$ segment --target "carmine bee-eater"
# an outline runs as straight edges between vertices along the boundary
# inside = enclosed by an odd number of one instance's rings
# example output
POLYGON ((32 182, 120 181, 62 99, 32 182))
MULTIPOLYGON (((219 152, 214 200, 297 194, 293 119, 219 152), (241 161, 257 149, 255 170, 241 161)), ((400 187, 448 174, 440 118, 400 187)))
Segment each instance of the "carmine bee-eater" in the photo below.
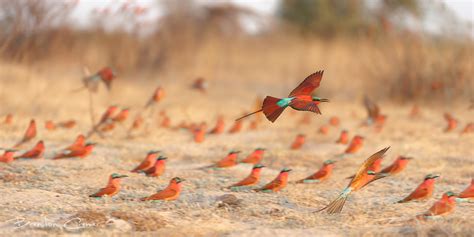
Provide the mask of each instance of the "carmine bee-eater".
POLYGON ((474 123, 468 123, 465 128, 461 131, 461 135, 462 134, 474 133, 474 123))
POLYGON ((410 118, 417 118, 421 116, 421 114, 419 106, 415 104, 412 108, 409 115, 410 115, 410 118))
POLYGON ((329 123, 331 125, 336 127, 339 126, 340 122, 339 118, 336 116, 334 116, 330 118, 329 123))
POLYGON ((108 67, 104 67, 94 75, 84 77, 83 80, 84 87, 88 89, 93 92, 97 92, 99 83, 101 81, 105 84, 108 90, 110 90, 112 82, 116 77, 116 73, 115 72, 112 68, 108 67))
POLYGON ((207 127, 205 123, 203 123, 192 131, 194 137, 194 141, 197 143, 201 143, 205 140, 206 128, 207 127))
POLYGON ((166 164, 167 157, 163 156, 159 156, 156 160, 153 166, 150 168, 144 171, 144 172, 147 176, 154 177, 158 177, 162 175, 165 172, 166 164))
POLYGON ((32 149, 20 155, 15 157, 15 159, 21 158, 32 159, 37 159, 42 158, 45 148, 44 143, 43 141, 39 141, 32 149))
POLYGON ((239 162, 242 163, 248 163, 256 165, 256 164, 260 164, 262 159, 263 159, 264 154, 266 149, 264 148, 257 148, 249 155, 244 159, 239 162))
POLYGON ((204 167, 202 168, 225 168, 232 167, 238 164, 237 160, 239 152, 241 151, 230 151, 227 156, 216 163, 212 165, 204 167))
POLYGON ((426 220, 433 219, 437 217, 447 215, 453 212, 455 208, 456 204, 456 194, 450 191, 444 193, 441 199, 433 204, 431 208, 426 212, 417 216, 417 219, 422 220, 426 220))
POLYGON ((333 168, 334 168, 335 161, 330 160, 326 160, 323 164, 323 165, 318 171, 311 175, 307 177, 296 182, 297 183, 318 183, 322 182, 326 180, 331 176, 333 168))
POLYGON ((114 105, 110 106, 109 106, 106 111, 102 114, 101 118, 98 123, 93 126, 92 130, 88 133, 86 137, 89 137, 93 135, 94 133, 99 132, 100 128, 105 124, 111 124, 108 122, 110 122, 113 116, 118 109, 118 107, 114 105))
POLYGON ((470 187, 469 185, 465 190, 464 190, 460 193, 457 200, 460 201, 473 200, 474 202, 474 177, 471 181, 470 187))
POLYGON ((98 192, 91 195, 88 197, 99 197, 108 196, 110 197, 115 195, 120 191, 120 187, 121 179, 125 177, 129 177, 127 175, 123 175, 115 173, 114 173, 110 175, 107 186, 106 187, 99 190, 98 192))
POLYGON ((62 152, 58 154, 53 158, 54 160, 58 159, 71 158, 85 158, 91 154, 96 144, 97 143, 88 143, 81 147, 76 147, 73 149, 67 150, 62 152))
POLYGON ((344 153, 347 154, 353 154, 357 152, 361 149, 363 145, 364 137, 357 135, 355 136, 354 136, 351 142, 347 148, 344 153))
POLYGON ((134 130, 138 130, 142 125, 144 121, 143 116, 142 118, 141 114, 138 114, 136 115, 131 127, 130 126, 129 132, 133 131, 134 130))
POLYGON ((56 125, 59 127, 69 129, 74 127, 76 125, 76 121, 74 120, 66 120, 68 121, 61 122, 56 125))
POLYGON ((215 127, 208 133, 213 134, 220 134, 224 132, 225 127, 225 123, 224 118, 223 116, 219 116, 216 123, 215 127))
POLYGON ((145 105, 145 108, 147 108, 155 104, 156 104, 164 98, 165 94, 164 89, 161 87, 157 87, 154 92, 150 99, 148 101, 145 105))
POLYGON ((50 130, 48 131, 52 131, 56 129, 56 126, 53 121, 49 120, 45 122, 45 129, 50 130))
POLYGON ((198 90, 203 93, 207 93, 206 92, 208 86, 207 83, 204 78, 200 77, 193 82, 193 83, 191 87, 193 89, 198 90))
POLYGON ((364 104, 366 108, 368 115, 368 117, 365 123, 365 125, 371 126, 369 125, 377 124, 375 125, 382 123, 383 126, 383 121, 385 121, 385 117, 387 116, 381 114, 380 107, 374 102, 369 98, 366 95, 364 98, 364 104))
POLYGON ((319 129, 319 133, 325 135, 327 135, 329 132, 329 127, 326 125, 322 125, 319 129))
POLYGON ((30 122, 28 127, 22 139, 17 144, 13 146, 13 148, 17 148, 24 144, 25 143, 29 142, 31 140, 36 137, 37 133, 36 128, 36 124, 34 119, 33 118, 30 122))
POLYGON ((381 174, 394 175, 399 173, 405 169, 408 164, 409 161, 413 159, 414 158, 409 157, 399 156, 392 164, 387 167, 386 167, 380 171, 381 174))
POLYGON ((342 130, 339 138, 336 142, 336 143, 341 144, 347 144, 349 139, 348 135, 348 131, 346 130, 342 130))
POLYGON ((129 108, 123 108, 116 116, 112 118, 112 121, 120 123, 124 122, 128 117, 129 115, 129 110, 130 112, 129 108))
POLYGON ((182 182, 186 180, 178 177, 172 178, 169 184, 165 189, 161 190, 154 194, 148 197, 143 198, 140 200, 144 201, 148 201, 159 200, 169 201, 176 200, 180 195, 182 183, 182 182))
POLYGON ((383 157, 386 152, 390 147, 386 147, 371 156, 366 160, 364 162, 359 168, 357 172, 348 185, 337 198, 325 207, 316 212, 319 212, 327 209, 328 214, 340 213, 350 193, 354 192, 359 190, 368 184, 367 179, 372 177, 375 173, 369 169, 375 161, 383 157))
POLYGON ((240 132, 242 128, 242 121, 238 120, 240 121, 235 121, 233 126, 230 128, 228 132, 231 133, 231 134, 240 132))
POLYGON ((165 115, 162 116, 162 118, 161 122, 160 127, 165 128, 169 128, 171 125, 171 120, 169 116, 165 114, 165 115))
POLYGON ((65 151, 70 151, 78 149, 84 147, 85 143, 85 139, 84 135, 80 134, 76 137, 76 138, 74 142, 72 144, 62 150, 65 151))
POLYGON ((452 131, 457 128, 457 125, 458 121, 450 114, 445 112, 444 117, 447 123, 447 127, 445 128, 444 132, 448 132, 452 131))
POLYGON ((14 161, 14 153, 17 151, 12 149, 8 149, 3 153, 4 154, 0 156, 0 162, 6 163, 10 163, 14 161))
POLYGON ((290 148, 294 150, 300 149, 303 145, 305 142, 306 135, 302 134, 298 134, 295 139, 290 148))
POLYGON ((285 168, 283 168, 280 172, 278 176, 273 180, 269 183, 265 185, 261 188, 256 189, 255 191, 268 192, 277 192, 285 188, 288 182, 288 176, 291 169, 285 168))
MULTIPOLYGON (((379 158, 375 159, 371 165, 369 166, 367 170, 372 172, 376 174, 378 174, 379 171, 380 173, 381 168, 381 164, 383 160, 384 156, 380 156, 379 158)), ((375 178, 381 178, 387 176, 384 174, 382 175, 372 175, 368 176, 365 180, 366 184, 363 184, 363 182, 361 182, 361 185, 364 186, 373 181, 374 181, 375 178)), ((348 179, 352 179, 356 176, 355 175, 351 175, 353 176, 348 177, 348 179)))
POLYGON ((11 125, 13 122, 13 116, 11 113, 6 115, 4 120, 4 124, 9 125, 11 125))
POLYGON ((255 164, 252 169, 251 172, 247 177, 240 181, 234 184, 229 186, 228 188, 233 189, 238 189, 239 187, 246 186, 250 186, 258 184, 258 183, 260 180, 260 173, 262 169, 264 166, 260 164, 255 164))
POLYGON ((144 160, 136 167, 130 172, 138 172, 147 170, 151 168, 154 164, 157 157, 160 152, 161 151, 155 150, 153 150, 148 152, 144 160))
POLYGON ((417 200, 425 200, 431 198, 432 195, 434 190, 435 185, 435 181, 439 176, 440 175, 435 175, 430 174, 426 175, 423 182, 411 193, 406 197, 398 202, 399 203, 404 203, 417 200))
POLYGON ((317 114, 321 114, 318 105, 322 102, 329 102, 329 100, 314 96, 310 95, 314 90, 319 87, 323 75, 323 71, 319 71, 310 75, 297 87, 291 92, 287 98, 281 98, 283 99, 267 96, 264 100, 261 109, 237 119, 238 120, 242 119, 246 117, 259 112, 263 112, 269 121, 274 122, 288 106, 296 110, 301 111, 308 111, 313 112, 317 114))

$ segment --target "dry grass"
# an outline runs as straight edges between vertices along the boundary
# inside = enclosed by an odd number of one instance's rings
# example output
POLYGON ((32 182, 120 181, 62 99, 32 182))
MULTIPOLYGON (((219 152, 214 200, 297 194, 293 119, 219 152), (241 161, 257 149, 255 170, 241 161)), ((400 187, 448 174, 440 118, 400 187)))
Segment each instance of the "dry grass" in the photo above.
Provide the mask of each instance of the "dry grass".
MULTIPOLYGON (((310 125, 296 125, 303 114, 286 111, 274 125, 263 121, 258 131, 249 131, 247 120, 242 133, 208 136, 203 144, 194 143, 189 131, 161 129, 152 124, 149 136, 126 140, 126 130, 119 127, 105 139, 93 138, 99 145, 93 155, 83 160, 50 160, 54 153, 72 141, 77 134, 86 131, 90 127, 85 93, 70 94, 69 90, 79 86, 80 71, 65 71, 55 68, 46 71, 40 67, 27 70, 17 66, 2 64, 0 70, 0 96, 4 104, 0 110, 0 115, 13 111, 15 118, 13 126, 0 125, 0 147, 9 147, 20 138, 30 118, 36 118, 39 125, 39 137, 46 142, 46 159, 29 161, 22 160, 0 165, 0 187, 2 212, 0 216, 0 234, 24 235, 72 234, 66 230, 33 228, 15 229, 7 220, 22 217, 29 221, 42 221, 46 219, 56 223, 75 216, 99 224, 78 232, 85 236, 141 233, 145 235, 190 236, 310 236, 321 235, 380 236, 411 235, 415 236, 452 235, 467 236, 474 227, 469 218, 474 214, 471 204, 460 204, 453 214, 435 222, 421 223, 412 219, 415 215, 426 210, 445 190, 461 191, 474 175, 473 134, 459 136, 460 128, 452 133, 443 133, 445 122, 442 116, 444 111, 451 111, 463 127, 473 116, 473 111, 466 110, 467 103, 442 104, 434 107, 420 104, 423 117, 413 120, 408 117, 411 106, 386 102, 382 103, 382 111, 389 116, 386 126, 380 134, 359 126, 366 114, 360 102, 346 99, 353 96, 337 93, 336 86, 344 83, 334 66, 321 65, 326 71, 319 94, 331 98, 331 103, 320 106, 323 116, 313 116, 310 125), (313 172, 327 159, 335 159, 346 147, 334 144, 342 128, 348 129, 351 135, 360 134, 367 138, 361 152, 338 163, 333 177, 327 183, 312 185, 290 185, 280 193, 231 192, 222 188, 248 175, 250 166, 242 165, 221 171, 204 171, 197 169, 221 158, 231 149, 243 150, 241 158, 257 147, 266 147, 268 151, 265 157, 262 183, 272 180, 282 167, 294 168, 289 180, 297 180, 313 172), (403 174, 377 182, 352 197, 340 215, 331 216, 313 213, 334 198, 347 183, 346 179, 368 155, 388 145, 392 147, 384 164, 388 164, 399 154, 416 157, 403 174), (147 150, 160 149, 169 157, 167 170, 163 177, 153 178, 128 173, 144 156, 147 150), (423 203, 392 204, 413 189, 427 173, 442 173, 442 178, 438 184, 433 198, 423 203), (187 179, 182 195, 178 201, 158 203, 135 201, 162 189, 175 175, 187 179), (114 198, 92 199, 87 196, 104 185, 109 174, 115 172, 130 174, 123 182, 123 190, 114 198), (70 118, 78 119, 78 125, 70 130, 46 131, 42 126, 47 119, 58 121, 70 118), (341 127, 331 127, 328 135, 317 134, 319 126, 328 123, 328 119, 335 114, 341 118, 341 127), (307 133, 307 144, 300 150, 294 151, 287 149, 297 133, 307 133), (112 218, 113 224, 102 225, 104 218, 112 218), (223 200, 222 196, 230 193, 238 199, 229 196, 223 200)), ((132 107, 132 113, 137 113, 146 101, 157 83, 165 87, 167 96, 157 108, 166 110, 175 126, 182 120, 197 122, 205 121, 212 126, 219 113, 225 116, 227 129, 231 126, 233 118, 252 108, 256 94, 282 96, 304 76, 315 69, 300 68, 297 73, 282 74, 257 68, 252 73, 245 70, 224 72, 216 79, 210 79, 210 88, 207 94, 189 90, 189 83, 176 83, 175 79, 189 72, 168 72, 157 77, 134 79, 125 75, 117 81, 109 95, 102 92, 96 96, 97 108, 103 109, 110 104, 132 107)))

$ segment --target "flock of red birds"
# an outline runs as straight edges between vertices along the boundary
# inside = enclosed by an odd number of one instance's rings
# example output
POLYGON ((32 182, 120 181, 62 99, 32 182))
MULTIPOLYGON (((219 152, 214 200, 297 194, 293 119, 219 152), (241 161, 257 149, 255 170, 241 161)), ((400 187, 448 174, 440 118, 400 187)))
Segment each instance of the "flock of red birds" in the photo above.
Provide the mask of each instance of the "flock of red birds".
MULTIPOLYGON (((243 131, 243 118, 262 111, 269 121, 275 122, 283 111, 288 107, 301 111, 306 111, 321 114, 319 104, 330 100, 312 96, 313 91, 318 88, 324 71, 319 71, 309 76, 285 98, 279 98, 268 96, 262 102, 258 102, 260 109, 253 113, 244 116, 236 120, 230 129, 226 130, 224 117, 218 117, 215 127, 208 129, 206 122, 197 124, 182 122, 176 128, 188 130, 197 144, 205 141, 206 136, 226 133, 237 133, 243 131)), ((373 154, 360 166, 353 176, 348 177, 350 183, 333 202, 318 211, 326 210, 330 214, 340 212, 350 193, 354 192, 379 179, 396 175, 404 170, 412 158, 399 155, 391 165, 382 168, 382 161, 389 146, 373 154)), ((264 186, 257 188, 252 188, 260 183, 260 172, 265 166, 261 164, 265 153, 265 148, 258 148, 242 160, 237 159, 240 151, 231 151, 223 159, 200 169, 223 169, 235 166, 242 163, 253 164, 250 174, 240 181, 228 186, 228 190, 237 191, 243 189, 266 192, 278 192, 287 186, 289 173, 292 169, 283 168, 276 178, 264 186)), ((96 144, 87 141, 91 136, 96 135, 103 137, 118 126, 124 126, 130 115, 130 108, 120 108, 114 105, 109 107, 85 135, 78 135, 75 141, 69 146, 57 152, 52 159, 80 158, 84 159, 92 153, 96 144)), ((364 136, 356 135, 350 138, 348 130, 342 130, 339 138, 335 142, 339 144, 347 144, 345 151, 334 160, 326 160, 320 169, 306 178, 293 182, 297 184, 321 183, 330 178, 333 170, 337 163, 351 155, 357 153, 364 145, 364 136)), ((40 140, 29 150, 17 155, 18 149, 37 138, 37 123, 32 119, 22 139, 10 149, 6 149, 0 157, 0 162, 10 163, 17 159, 38 159, 43 157, 45 149, 44 141, 40 140)), ((445 215, 453 211, 457 202, 474 200, 474 178, 468 187, 460 193, 447 192, 426 212, 417 217, 424 220, 437 216, 445 215)), ((141 173, 151 177, 160 177, 165 171, 167 157, 160 155, 161 151, 150 151, 142 162, 129 172, 141 173)), ((80 90, 85 89, 92 93, 96 93, 101 81, 109 90, 116 77, 115 73, 111 68, 107 67, 94 74, 86 76, 83 81, 84 85, 80 90)), ((426 200, 431 197, 433 193, 435 181, 440 175, 428 174, 414 191, 398 203, 426 200)), ((129 137, 146 123, 145 113, 150 110, 154 110, 155 105, 161 101, 165 95, 163 88, 158 87, 150 98, 145 104, 143 111, 135 116, 128 132, 129 137)), ((379 106, 368 98, 364 98, 364 104, 368 112, 368 119, 360 126, 368 126, 373 127, 375 132, 382 132, 387 116, 382 114, 379 106)), ((155 200, 176 200, 180 195, 183 178, 176 177, 171 180, 166 188, 148 197, 141 198, 142 201, 155 200)), ((108 185, 89 197, 115 196, 120 190, 120 182, 126 175, 114 173, 110 175, 108 185)), ((70 129, 76 125, 75 119, 61 122, 46 121, 45 126, 46 130, 54 130, 59 128, 70 129)), ((447 112, 444 116, 447 122, 447 126, 444 131, 451 132, 457 129, 459 121, 447 112)), ((319 130, 319 134, 328 134, 330 127, 338 127, 340 123, 339 117, 331 117, 328 124, 321 126, 319 130)), ((190 87, 205 94, 208 87, 205 79, 199 78, 190 87)), ((289 149, 299 149, 305 144, 306 134, 298 134, 289 149)), ((171 128, 171 120, 163 110, 159 115, 159 126, 166 128, 171 128)), ((262 119, 258 116, 249 123, 249 129, 256 130, 262 119)), ((415 105, 408 116, 415 118, 422 116, 419 107, 415 105)), ((470 123, 462 130, 461 134, 474 133, 474 123, 470 123)), ((10 126, 13 122, 13 115, 8 113, 3 123, 10 126)), ((308 124, 310 120, 310 114, 306 112, 299 123, 308 124)))

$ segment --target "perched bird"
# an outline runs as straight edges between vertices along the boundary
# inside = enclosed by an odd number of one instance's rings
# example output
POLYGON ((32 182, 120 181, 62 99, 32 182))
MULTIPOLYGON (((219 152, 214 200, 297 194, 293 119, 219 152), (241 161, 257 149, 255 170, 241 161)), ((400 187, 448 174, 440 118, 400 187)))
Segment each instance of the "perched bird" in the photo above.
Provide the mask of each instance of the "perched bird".
MULTIPOLYGON (((110 126, 111 123, 110 122, 113 117, 113 116, 118 109, 118 107, 114 105, 110 106, 109 106, 106 111, 102 114, 101 118, 98 123, 95 124, 89 132, 86 137, 89 137, 93 135, 94 133, 99 132, 100 135, 100 133, 101 127, 101 126, 106 125, 110 126)), ((111 129, 105 129, 106 131, 111 129)))
POLYGON ((83 80, 84 88, 86 88, 93 92, 97 92, 99 83, 101 81, 105 84, 108 90, 112 89, 111 88, 112 81, 116 78, 116 74, 114 70, 112 68, 108 67, 104 67, 95 74, 93 75, 84 77, 83 80))
POLYGON ((470 186, 469 186, 460 193, 458 197, 458 201, 460 198, 462 201, 467 200, 474 200, 474 177, 471 181, 471 182, 470 186))
POLYGON ((11 125, 13 122, 13 114, 9 113, 11 114, 8 114, 6 115, 4 120, 4 124, 9 125, 11 125))
POLYGON ((452 131, 457 128, 457 125, 458 121, 450 114, 445 112, 444 117, 447 123, 447 127, 445 128, 444 132, 448 132, 452 131))
POLYGON ((329 127, 326 125, 322 125, 319 129, 319 133, 325 135, 327 135, 329 132, 329 127))
POLYGON ((136 167, 132 170, 129 172, 138 172, 147 170, 154 166, 155 161, 160 151, 156 150, 153 150, 148 152, 144 160, 136 167))
POLYGON ((182 182, 186 180, 178 177, 174 177, 170 182, 168 186, 164 189, 159 191, 151 196, 140 199, 143 201, 150 201, 157 200, 172 201, 178 199, 180 195, 182 183, 182 182))
POLYGON ((357 135, 355 136, 354 136, 351 142, 347 148, 344 153, 347 154, 353 154, 357 152, 361 149, 363 145, 364 137, 357 135))
POLYGON ((6 163, 10 163, 14 161, 14 153, 17 151, 12 149, 8 149, 6 150, 5 151, 1 157, 0 155, 0 162, 6 163))
POLYGON ((301 111, 308 111, 313 112, 317 114, 321 114, 318 105, 322 102, 329 102, 329 100, 314 96, 310 95, 314 90, 319 87, 324 71, 319 71, 310 75, 297 87, 291 92, 287 98, 281 98, 283 99, 268 96, 264 99, 261 109, 252 113, 243 116, 236 120, 239 120, 256 113, 263 112, 269 121, 274 122, 288 106, 296 110, 301 111))
POLYGON ((339 138, 336 142, 336 143, 341 144, 347 144, 349 139, 348 136, 348 131, 346 130, 342 130, 339 138))
POLYGON ((203 168, 226 168, 234 166, 238 164, 237 160, 239 152, 241 151, 230 151, 226 157, 214 164, 203 168))
POLYGON ((121 179, 125 177, 129 177, 127 175, 123 175, 115 173, 114 173, 110 175, 107 186, 106 187, 101 189, 97 192, 89 196, 90 197, 97 197, 110 196, 110 197, 115 195, 120 191, 120 187, 121 179))
POLYGON ((153 166, 150 168, 144 171, 144 173, 148 176, 153 177, 157 177, 161 176, 164 172, 166 167, 166 163, 167 157, 161 156, 159 156, 156 160, 153 166))
POLYGON ((144 121, 143 117, 139 114, 138 113, 135 117, 134 121, 133 121, 132 125, 129 130, 129 133, 134 130, 138 130, 142 125, 144 121))
POLYGON ((399 156, 392 164, 387 167, 386 167, 379 172, 383 174, 393 175, 397 174, 404 170, 408 164, 409 161, 413 159, 412 157, 399 156))
POLYGON ((73 149, 62 151, 64 152, 59 153, 53 158, 54 160, 58 159, 69 158, 84 158, 90 155, 92 152, 96 144, 97 143, 88 143, 81 147, 74 147, 73 149))
POLYGON ((261 163, 261 159, 262 160, 266 149, 264 148, 257 148, 249 155, 244 159, 239 162, 242 163, 247 163, 256 165, 261 163))
POLYGON ((84 147, 85 143, 85 136, 81 134, 79 134, 76 138, 74 142, 70 145, 62 150, 65 151, 70 151, 79 149, 83 147, 84 147))
POLYGON ((447 215, 453 212, 455 208, 456 204, 456 194, 450 191, 449 191, 445 193, 444 193, 441 199, 433 204, 429 210, 423 214, 417 215, 417 219, 422 220, 426 220, 435 218, 435 217, 447 215))
POLYGON ((290 148, 294 150, 300 149, 303 145, 305 142, 306 135, 302 134, 298 134, 295 139, 290 148))
POLYGON ((334 168, 335 161, 330 160, 326 160, 323 164, 323 165, 318 171, 311 175, 303 179, 296 182, 297 183, 318 183, 322 182, 326 180, 331 176, 333 168, 334 168))
POLYGON ((128 108, 123 108, 115 117, 111 118, 112 120, 112 121, 120 123, 124 122, 124 121, 128 118, 130 109, 128 108))
POLYGON ((245 178, 242 180, 228 187, 228 188, 235 189, 244 186, 251 186, 257 184, 260 180, 260 173, 262 169, 264 166, 260 164, 255 164, 252 169, 250 174, 245 178))
POLYGON ((21 158, 32 159, 37 159, 42 158, 45 148, 44 143, 43 141, 39 141, 32 149, 20 155, 15 157, 15 159, 21 158))
POLYGON ((197 143, 201 143, 205 140, 206 128, 207 127, 206 124, 201 124, 201 125, 197 127, 197 128, 193 130, 194 141, 197 143))
POLYGON ((398 202, 399 203, 404 203, 416 200, 425 200, 431 198, 432 195, 434 190, 435 181, 439 176, 440 175, 435 175, 429 174, 427 175, 426 175, 423 182, 411 193, 406 197, 398 202))
POLYGON ((157 87, 154 92, 150 99, 148 101, 145 105, 145 108, 147 108, 155 104, 156 104, 164 98, 165 94, 164 89, 161 87, 157 87))
POLYGON ((56 126, 53 121, 49 120, 45 122, 45 129, 50 130, 48 131, 52 131, 56 129, 56 126))
POLYGON ((76 125, 76 121, 74 120, 66 120, 68 121, 60 122, 58 123, 57 126, 58 127, 69 129, 74 127, 76 125))
POLYGON ((171 120, 169 116, 165 115, 163 115, 162 118, 161 122, 160 127, 165 128, 169 128, 171 124, 171 120))
POLYGON ((339 118, 336 116, 334 116, 330 118, 329 123, 331 125, 336 127, 339 126, 340 122, 339 118))
POLYGON ((33 118, 30 122, 28 127, 22 139, 15 145, 12 147, 15 148, 19 147, 22 145, 30 141, 34 138, 36 137, 37 133, 36 127, 36 123, 34 119, 33 118))
POLYGON ((224 118, 223 116, 219 116, 216 123, 215 127, 208 133, 213 134, 220 134, 224 132, 225 127, 225 123, 224 118))
POLYGON ((325 207, 317 211, 318 212, 322 211, 327 209, 328 214, 340 213, 350 193, 354 192, 359 190, 368 184, 366 180, 375 174, 374 172, 369 170, 369 169, 375 161, 383 157, 386 152, 390 147, 387 147, 377 152, 371 156, 366 160, 364 162, 359 168, 357 172, 348 185, 337 198, 325 207))
POLYGON ((191 87, 193 89, 198 90, 203 93, 205 93, 207 89, 208 85, 204 78, 200 77, 199 76, 193 83, 191 87))
POLYGON ((474 133, 474 123, 468 123, 465 127, 461 132, 461 134, 463 134, 474 133))
POLYGON ((270 192, 277 192, 285 188, 288 182, 288 176, 291 169, 285 168, 283 168, 280 172, 278 176, 272 181, 261 188, 255 190, 255 191, 270 192))
POLYGON ((242 128, 242 121, 238 120, 240 121, 235 121, 234 124, 228 132, 231 133, 231 134, 240 132, 242 128))

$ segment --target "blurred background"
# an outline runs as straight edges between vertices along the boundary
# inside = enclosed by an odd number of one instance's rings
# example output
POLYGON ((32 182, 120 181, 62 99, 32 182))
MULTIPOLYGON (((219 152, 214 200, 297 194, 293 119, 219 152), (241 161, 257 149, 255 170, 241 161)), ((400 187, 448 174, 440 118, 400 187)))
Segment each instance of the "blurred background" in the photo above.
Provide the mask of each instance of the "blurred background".
POLYGON ((367 94, 377 99, 401 102, 420 101, 437 103, 441 101, 460 101, 467 103, 474 98, 473 61, 473 1, 369 0, 267 0, 262 1, 244 0, 99 0, 0 0, 0 79, 3 87, 15 80, 22 80, 23 71, 29 80, 39 74, 47 80, 69 81, 80 86, 83 65, 95 71, 107 65, 116 69, 124 81, 141 83, 163 79, 177 83, 188 84, 200 76, 211 82, 229 85, 245 84, 244 89, 263 95, 267 93, 283 96, 306 76, 315 71, 325 69, 325 76, 320 93, 341 100, 351 100, 367 94), (271 85, 277 89, 266 89, 271 85))

